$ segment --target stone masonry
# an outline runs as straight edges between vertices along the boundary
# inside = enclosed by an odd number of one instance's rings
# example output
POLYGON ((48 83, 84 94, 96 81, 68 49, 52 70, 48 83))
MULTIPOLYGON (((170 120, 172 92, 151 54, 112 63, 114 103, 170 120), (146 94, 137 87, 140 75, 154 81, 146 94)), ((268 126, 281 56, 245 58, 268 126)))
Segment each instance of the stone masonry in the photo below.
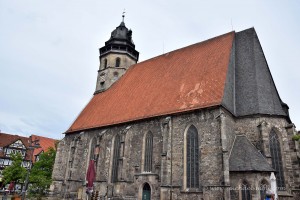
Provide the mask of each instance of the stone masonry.
MULTIPOLYGON (((287 189, 280 194, 282 199, 298 199, 291 194, 299 189, 294 186, 299 186, 299 168, 295 164, 297 160, 294 141, 292 141, 288 133, 290 129, 285 119, 279 118, 258 116, 249 118, 238 119, 233 117, 221 108, 200 110, 178 115, 161 117, 127 124, 109 127, 67 135, 59 144, 53 176, 54 194, 61 197, 80 196, 83 200, 85 196, 85 178, 93 142, 100 145, 100 152, 96 168, 97 173, 94 190, 99 192, 100 196, 116 199, 141 199, 143 184, 148 183, 151 187, 151 195, 153 199, 239 199, 239 185, 242 179, 247 179, 252 186, 258 187, 263 177, 268 181, 269 173, 230 173, 228 166, 228 157, 236 134, 245 134, 257 149, 262 151, 266 158, 270 156, 268 152, 268 133, 274 126, 282 139, 282 154, 284 161, 284 172, 287 189), (200 152, 200 190, 189 191, 185 186, 184 165, 184 151, 185 145, 184 138, 185 130, 192 124, 198 129, 200 152), (111 168, 114 136, 121 133, 123 149, 120 158, 122 162, 117 183, 111 183, 111 168), (143 172, 143 151, 144 135, 150 130, 153 134, 153 172, 143 172)), ((259 199, 259 190, 251 190, 252 199, 259 199)))

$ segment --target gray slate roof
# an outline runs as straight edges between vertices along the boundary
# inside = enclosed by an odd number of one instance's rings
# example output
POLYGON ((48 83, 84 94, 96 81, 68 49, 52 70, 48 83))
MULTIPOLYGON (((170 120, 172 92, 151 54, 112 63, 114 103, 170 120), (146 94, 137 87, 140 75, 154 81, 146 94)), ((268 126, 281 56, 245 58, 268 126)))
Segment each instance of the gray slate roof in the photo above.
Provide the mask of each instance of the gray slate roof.
POLYGON ((228 69, 224 95, 222 105, 228 109, 232 113, 236 116, 244 116, 256 114, 276 115, 288 117, 288 113, 284 110, 282 102, 278 93, 269 68, 257 35, 253 27, 252 28, 236 33, 232 48, 230 61, 228 69))
POLYGON ((248 140, 246 136, 236 136, 235 141, 232 148, 229 160, 229 167, 230 171, 255 171, 266 172, 275 171, 269 164, 265 158, 252 143, 248 140))

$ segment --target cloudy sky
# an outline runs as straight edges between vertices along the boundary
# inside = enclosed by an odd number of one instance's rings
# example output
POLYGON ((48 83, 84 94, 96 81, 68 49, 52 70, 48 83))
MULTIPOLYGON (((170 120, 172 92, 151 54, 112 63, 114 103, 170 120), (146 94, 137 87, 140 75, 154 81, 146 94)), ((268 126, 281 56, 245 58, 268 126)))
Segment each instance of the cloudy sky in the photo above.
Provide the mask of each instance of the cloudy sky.
POLYGON ((290 106, 291 119, 300 130, 300 93, 299 89, 300 81, 300 65, 297 59, 300 58, 300 0, 288 1, 274 0, 228 1, 154 0, 149 1, 133 0, 129 1, 119 0, 107 1, 91 0, 87 1, 63 0, 0 0, 0 132, 23 135, 34 134, 57 138, 63 138, 63 132, 67 130, 76 117, 88 102, 94 93, 99 60, 98 48, 103 46, 104 42, 108 40, 111 32, 121 21, 122 9, 126 10, 125 22, 127 27, 133 29, 133 39, 140 54, 140 61, 213 37, 235 30, 240 31, 252 27, 256 29, 271 71, 282 100, 290 106))

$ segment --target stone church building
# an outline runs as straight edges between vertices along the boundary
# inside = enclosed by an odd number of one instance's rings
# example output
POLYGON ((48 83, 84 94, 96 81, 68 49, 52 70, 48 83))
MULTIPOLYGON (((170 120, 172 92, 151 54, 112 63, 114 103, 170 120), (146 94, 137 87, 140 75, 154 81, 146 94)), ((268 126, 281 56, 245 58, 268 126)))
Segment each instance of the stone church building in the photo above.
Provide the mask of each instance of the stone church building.
POLYGON ((232 32, 161 55, 142 62, 138 63, 139 53, 135 48, 132 38, 132 31, 128 29, 123 21, 111 34, 110 38, 100 50, 100 64, 94 96, 66 132, 64 138, 59 144, 53 174, 53 183, 51 187, 53 195, 61 199, 75 198, 87 199, 86 179, 90 161, 94 159, 95 178, 90 199, 115 199, 172 200, 176 199, 231 200, 259 200, 264 198, 271 184, 270 175, 275 173, 279 199, 300 199, 299 144, 291 139, 297 133, 289 116, 288 105, 282 101, 277 90, 257 35, 253 28, 238 32, 232 32))

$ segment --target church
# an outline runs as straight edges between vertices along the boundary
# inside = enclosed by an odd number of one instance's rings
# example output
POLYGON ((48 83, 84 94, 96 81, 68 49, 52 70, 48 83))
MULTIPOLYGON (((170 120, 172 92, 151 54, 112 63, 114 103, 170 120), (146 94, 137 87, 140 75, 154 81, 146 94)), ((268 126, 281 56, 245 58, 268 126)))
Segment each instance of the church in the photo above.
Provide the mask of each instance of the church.
POLYGON ((179 199, 200 200, 257 200, 264 199, 271 190, 272 184, 276 184, 276 194, 280 200, 300 199, 300 157, 299 144, 291 139, 297 132, 289 116, 289 106, 282 101, 277 90, 257 35, 255 29, 251 28, 238 32, 233 31, 138 63, 139 54, 133 42, 132 31, 126 27, 123 19, 122 23, 112 31, 110 38, 99 50, 100 65, 98 70, 96 88, 92 98, 67 131, 64 138, 59 142, 53 173, 52 194, 60 199, 171 200, 179 199))

